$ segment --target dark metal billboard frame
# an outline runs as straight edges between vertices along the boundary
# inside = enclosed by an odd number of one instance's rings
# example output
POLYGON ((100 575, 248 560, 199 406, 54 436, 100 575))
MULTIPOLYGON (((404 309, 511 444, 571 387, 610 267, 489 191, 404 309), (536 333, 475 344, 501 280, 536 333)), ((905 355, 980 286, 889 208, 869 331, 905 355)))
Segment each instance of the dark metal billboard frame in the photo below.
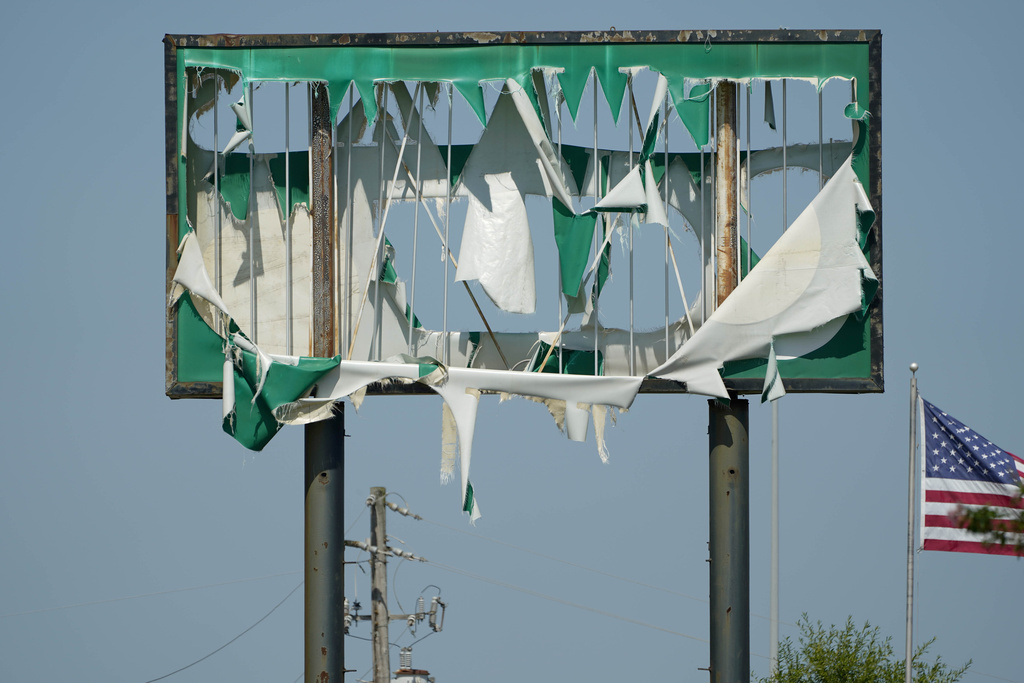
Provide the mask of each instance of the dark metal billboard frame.
MULTIPOLYGON (((884 390, 884 356, 882 324, 884 290, 882 264, 882 225, 883 221, 881 137, 882 133, 881 32, 877 30, 726 30, 636 31, 611 29, 606 31, 539 31, 253 35, 218 34, 212 35, 166 35, 164 39, 165 71, 166 278, 168 292, 177 262, 179 196, 178 192, 177 49, 194 47, 223 48, 341 47, 352 46, 377 47, 472 46, 507 44, 521 45, 619 43, 677 44, 822 43, 856 43, 868 45, 868 108, 870 119, 868 146, 871 187, 865 188, 876 216, 868 237, 868 259, 878 280, 878 289, 868 309, 870 333, 870 375, 866 378, 786 378, 786 390, 795 393, 878 393, 884 390)), ((177 311, 173 310, 167 314, 165 348, 165 391, 170 398, 221 398, 220 383, 178 381, 177 311)), ((670 380, 645 378, 641 393, 681 393, 686 390, 680 383, 670 380)), ((738 394, 758 394, 763 387, 761 378, 724 379, 729 390, 738 394)), ((418 385, 395 387, 390 388, 371 387, 372 393, 434 394, 418 385)))

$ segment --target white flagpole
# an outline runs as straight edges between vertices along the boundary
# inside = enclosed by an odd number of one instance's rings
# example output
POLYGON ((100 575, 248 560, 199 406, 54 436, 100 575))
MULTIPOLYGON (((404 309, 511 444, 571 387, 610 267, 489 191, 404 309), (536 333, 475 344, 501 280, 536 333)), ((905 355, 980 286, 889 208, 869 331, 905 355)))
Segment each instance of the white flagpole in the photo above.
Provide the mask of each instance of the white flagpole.
MULTIPOLYGON (((779 406, 777 400, 771 402, 771 426, 772 430, 771 453, 771 534, 770 557, 770 649, 769 653, 770 671, 776 672, 778 667, 779 625, 779 469, 780 462, 779 449, 779 406)), ((783 213, 782 232, 785 233, 788 227, 788 191, 787 180, 788 174, 787 143, 787 80, 783 79, 782 119, 783 191, 783 213)))
POLYGON ((908 536, 907 559, 907 599, 906 618, 905 683, 912 683, 913 629, 913 596, 914 574, 914 530, 915 476, 915 460, 917 433, 917 424, 916 413, 918 402, 916 372, 919 367, 917 363, 911 363, 910 409, 909 450, 908 505, 908 536))

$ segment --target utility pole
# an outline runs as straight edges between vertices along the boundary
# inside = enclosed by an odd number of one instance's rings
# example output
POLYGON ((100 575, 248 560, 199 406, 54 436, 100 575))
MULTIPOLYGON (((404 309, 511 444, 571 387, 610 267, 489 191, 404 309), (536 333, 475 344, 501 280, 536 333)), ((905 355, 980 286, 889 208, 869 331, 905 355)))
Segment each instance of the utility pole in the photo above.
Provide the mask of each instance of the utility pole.
POLYGON ((370 499, 371 505, 371 531, 370 544, 372 548, 371 578, 372 590, 371 610, 374 683, 385 683, 390 680, 389 642, 388 633, 389 619, 387 601, 387 584, 386 563, 387 549, 385 497, 386 489, 382 487, 373 487, 371 491, 370 499))
MULTIPOLYGON (((750 674, 749 633, 749 480, 748 401, 732 395, 728 404, 715 400, 709 400, 709 497, 710 611, 710 670, 712 683, 746 683, 750 674)), ((724 81, 717 86, 715 112, 716 129, 715 182, 715 237, 717 306, 721 304, 738 284, 738 212, 736 198, 738 163, 736 135, 738 116, 738 84, 724 81)))
MULTIPOLYGON (((425 558, 417 556, 409 552, 387 546, 386 523, 387 508, 402 515, 421 521, 420 516, 385 500, 387 493, 385 487, 372 487, 366 502, 371 509, 371 535, 367 542, 344 540, 344 546, 363 550, 371 554, 371 612, 368 616, 359 614, 360 605, 356 601, 351 610, 348 600, 344 599, 344 633, 348 633, 350 627, 361 621, 371 620, 374 683, 388 683, 391 677, 390 664, 389 621, 394 620, 406 621, 410 630, 415 633, 416 625, 426 619, 433 632, 442 631, 446 605, 437 594, 431 599, 430 610, 426 610, 422 594, 417 600, 415 614, 390 614, 387 602, 387 555, 393 555, 405 559, 426 562, 425 558)), ((411 657, 411 647, 403 649, 403 656, 411 657)))
MULTIPOLYGON (((344 440, 345 436, 343 404, 337 404, 337 413, 330 419, 306 425, 304 444, 305 522, 304 560, 305 594, 304 653, 306 683, 342 683, 344 676, 344 535, 343 512, 344 440)), ((327 87, 322 83, 312 84, 311 112, 312 147, 311 152, 312 177, 311 198, 313 233, 312 301, 313 333, 311 356, 327 358, 335 356, 333 278, 333 179, 331 171, 332 128, 327 87)))

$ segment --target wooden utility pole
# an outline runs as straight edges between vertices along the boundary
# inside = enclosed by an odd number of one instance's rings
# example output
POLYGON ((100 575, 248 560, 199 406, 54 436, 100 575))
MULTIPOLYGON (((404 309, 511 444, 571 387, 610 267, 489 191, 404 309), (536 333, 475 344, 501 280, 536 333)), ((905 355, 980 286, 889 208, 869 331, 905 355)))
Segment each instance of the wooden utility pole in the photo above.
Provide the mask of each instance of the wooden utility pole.
MULTIPOLYGON (((749 633, 749 480, 748 401, 732 395, 728 403, 709 400, 709 462, 710 660, 711 683, 747 683, 750 674, 749 633)), ((715 195, 716 304, 721 305, 738 284, 738 225, 737 192, 738 162, 736 133, 738 118, 738 84, 724 81, 717 86, 715 113, 716 126, 715 195)))
POLYGON ((386 565, 387 549, 385 497, 386 489, 382 487, 373 487, 371 491, 371 535, 370 542, 372 557, 371 571, 372 597, 371 613, 372 617, 372 636, 374 683, 386 683, 390 680, 389 643, 389 619, 387 599, 387 584, 386 565))
MULTIPOLYGON (((405 621, 411 633, 415 635, 417 625, 426 619, 433 633, 442 631, 446 605, 440 598, 440 590, 431 600, 429 612, 426 608, 422 594, 417 600, 415 613, 393 614, 388 611, 387 599, 386 556, 391 554, 406 560, 425 562, 425 558, 417 556, 407 551, 387 546, 385 514, 388 508, 397 513, 418 520, 423 519, 406 508, 400 508, 395 503, 386 503, 386 489, 382 487, 371 487, 366 503, 371 510, 371 535, 368 542, 347 540, 344 545, 368 552, 371 557, 371 610, 369 615, 346 613, 346 621, 353 625, 365 620, 371 620, 374 682, 388 683, 391 675, 388 625, 391 620, 405 621)), ((411 645, 402 650, 411 654, 411 645)))

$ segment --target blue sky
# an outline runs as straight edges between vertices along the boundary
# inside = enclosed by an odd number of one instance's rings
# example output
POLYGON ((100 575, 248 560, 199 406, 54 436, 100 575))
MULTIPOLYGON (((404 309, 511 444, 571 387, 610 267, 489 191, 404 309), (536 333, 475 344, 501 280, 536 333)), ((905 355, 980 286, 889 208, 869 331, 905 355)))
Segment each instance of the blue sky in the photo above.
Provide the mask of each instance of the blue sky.
MULTIPOLYGON (((145 681, 172 672, 226 643, 269 611, 302 580, 302 430, 288 427, 262 453, 248 453, 221 431, 218 402, 172 402, 163 395, 164 243, 163 34, 628 28, 877 28, 883 31, 885 394, 863 396, 790 395, 782 402, 781 607, 784 637, 802 613, 827 623, 871 621, 902 649, 905 579, 908 364, 917 361, 922 395, 1008 450, 1024 453, 1021 401, 1012 397, 1023 378, 1018 256, 1024 246, 1019 220, 1021 90, 1017 85, 1019 5, 993 2, 927 4, 718 3, 697 8, 666 2, 562 5, 525 0, 505 7, 476 3, 317 3, 27 4, 8 8, 0 33, 8 94, 0 111, 0 190, 6 225, 0 271, 4 364, 0 420, 0 678, 145 681)), ((369 535, 364 500, 371 486, 386 486, 429 521, 390 517, 390 530, 409 550, 438 564, 399 566, 391 591, 407 611, 426 585, 438 585, 450 606, 443 631, 416 645, 413 662, 446 683, 587 675, 602 682, 648 676, 702 682, 707 661, 707 402, 692 396, 642 396, 608 433, 611 462, 602 465, 591 444, 571 444, 556 432, 542 409, 524 401, 481 406, 472 473, 486 516, 473 528, 458 511, 458 489, 438 485, 440 402, 433 398, 368 399, 358 414, 348 409, 346 516, 350 539, 369 535)), ((967 682, 1024 681, 1014 647, 1020 602, 1013 587, 1023 568, 1017 559, 931 553, 918 556, 917 643, 935 635, 934 653, 955 664, 974 658, 967 682)), ((288 683, 302 674, 302 591, 223 652, 167 680, 240 679, 288 683)), ((751 404, 751 665, 760 674, 768 668, 769 409, 751 404)), ((350 681, 367 677, 369 644, 347 640, 350 681)), ((369 575, 352 568, 351 595, 368 596, 369 575)))

